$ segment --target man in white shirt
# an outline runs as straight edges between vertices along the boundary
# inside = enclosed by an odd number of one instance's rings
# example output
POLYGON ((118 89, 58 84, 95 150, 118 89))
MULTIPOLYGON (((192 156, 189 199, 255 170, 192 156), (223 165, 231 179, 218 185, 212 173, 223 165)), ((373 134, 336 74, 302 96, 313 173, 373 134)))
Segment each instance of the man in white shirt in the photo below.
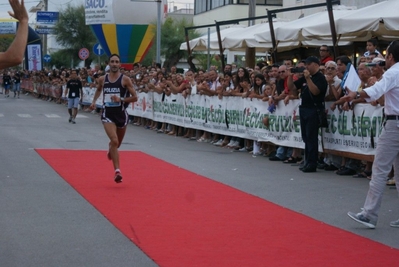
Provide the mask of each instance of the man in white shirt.
MULTIPOLYGON (((370 87, 366 88, 359 92, 356 88, 349 88, 346 96, 342 97, 343 100, 350 101, 354 99, 364 99, 369 102, 379 99, 383 95, 385 95, 385 120, 383 130, 379 138, 374 160, 372 171, 372 178, 369 184, 369 190, 362 211, 358 213, 348 212, 348 216, 357 222, 362 224, 369 228, 374 229, 377 223, 379 210, 381 205, 383 192, 386 186, 386 181, 393 164, 395 171, 394 180, 399 184, 399 94, 399 41, 395 40, 387 47, 385 59, 387 71, 383 75, 382 79, 370 87)), ((390 227, 399 227, 399 219, 390 223, 390 227)))

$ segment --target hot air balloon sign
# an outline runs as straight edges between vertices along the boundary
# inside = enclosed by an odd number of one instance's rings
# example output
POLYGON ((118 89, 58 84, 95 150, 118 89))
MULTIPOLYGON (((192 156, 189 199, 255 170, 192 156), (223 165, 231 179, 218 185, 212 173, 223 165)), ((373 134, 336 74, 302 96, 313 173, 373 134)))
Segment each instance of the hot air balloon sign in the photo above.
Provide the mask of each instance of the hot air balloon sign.
POLYGON ((93 31, 103 49, 108 56, 115 53, 120 55, 121 59, 121 63, 128 63, 141 62, 151 47, 156 30, 156 26, 150 23, 157 21, 157 2, 153 1, 115 0, 85 0, 85 11, 86 25, 91 25, 93 31))

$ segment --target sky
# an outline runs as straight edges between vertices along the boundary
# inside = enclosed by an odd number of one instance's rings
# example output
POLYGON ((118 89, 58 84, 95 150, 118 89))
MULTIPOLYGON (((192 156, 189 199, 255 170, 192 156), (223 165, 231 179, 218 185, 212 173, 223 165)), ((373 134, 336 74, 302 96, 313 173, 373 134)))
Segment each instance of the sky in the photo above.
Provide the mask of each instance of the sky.
MULTIPOLYGON (((85 0, 48 0, 48 7, 49 5, 48 11, 58 11, 64 9, 67 5, 69 3, 72 5, 76 5, 83 4, 85 0)), ((0 18, 10 18, 9 14, 6 12, 12 10, 9 4, 8 0, 0 0, 0 18)), ((178 9, 188 7, 187 4, 191 4, 190 8, 194 8, 193 7, 194 0, 173 0, 175 1, 168 0, 169 5, 171 6, 173 5, 178 7, 178 9)), ((25 0, 25 5, 28 11, 29 11, 30 8, 35 6, 39 4, 40 0, 25 0)), ((35 21, 35 18, 37 16, 33 13, 29 13, 30 19, 30 21, 35 21)))

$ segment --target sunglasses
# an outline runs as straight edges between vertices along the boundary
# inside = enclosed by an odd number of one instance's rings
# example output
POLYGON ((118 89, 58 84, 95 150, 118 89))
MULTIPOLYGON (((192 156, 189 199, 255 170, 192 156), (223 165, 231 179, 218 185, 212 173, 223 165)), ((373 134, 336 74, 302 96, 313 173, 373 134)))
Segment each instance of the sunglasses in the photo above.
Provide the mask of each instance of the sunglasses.
POLYGON ((323 52, 327 52, 329 50, 321 49, 318 51, 323 52))

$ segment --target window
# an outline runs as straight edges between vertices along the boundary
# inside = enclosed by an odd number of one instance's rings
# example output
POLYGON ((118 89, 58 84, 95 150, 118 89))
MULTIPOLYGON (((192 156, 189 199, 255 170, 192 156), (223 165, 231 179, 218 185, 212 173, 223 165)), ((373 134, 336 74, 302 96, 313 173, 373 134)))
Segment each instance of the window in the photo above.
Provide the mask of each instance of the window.
MULTIPOLYGON (((256 0, 256 4, 263 5, 268 5, 283 6, 283 0, 256 0)), ((249 4, 249 0, 237 0, 237 3, 240 4, 249 4)))
POLYGON ((195 1, 195 14, 202 13, 207 11, 207 1, 197 1, 199 0, 195 1))
POLYGON ((212 5, 212 9, 217 7, 224 6, 224 0, 214 0, 212 5))
POLYGON ((195 0, 194 6, 195 10, 194 9, 195 14, 203 13, 204 12, 220 7, 227 5, 232 4, 232 0, 195 0))

